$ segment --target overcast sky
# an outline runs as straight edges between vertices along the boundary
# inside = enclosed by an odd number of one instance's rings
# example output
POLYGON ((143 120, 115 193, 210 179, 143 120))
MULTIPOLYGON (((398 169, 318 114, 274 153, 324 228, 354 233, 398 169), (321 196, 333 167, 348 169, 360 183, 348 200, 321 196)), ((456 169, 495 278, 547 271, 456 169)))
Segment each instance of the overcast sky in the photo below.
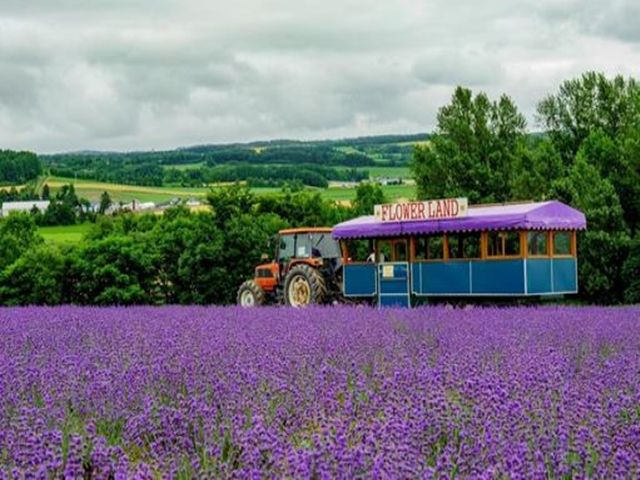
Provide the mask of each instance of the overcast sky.
POLYGON ((95 149, 109 150, 160 149, 197 144, 277 138, 321 138, 430 131, 434 127, 437 109, 447 102, 455 85, 460 84, 495 95, 505 92, 514 98, 535 130, 534 111, 539 98, 556 90, 561 81, 591 69, 640 77, 640 2, 636 0, 239 0, 0 0, 0 148, 28 149, 43 152, 95 149))

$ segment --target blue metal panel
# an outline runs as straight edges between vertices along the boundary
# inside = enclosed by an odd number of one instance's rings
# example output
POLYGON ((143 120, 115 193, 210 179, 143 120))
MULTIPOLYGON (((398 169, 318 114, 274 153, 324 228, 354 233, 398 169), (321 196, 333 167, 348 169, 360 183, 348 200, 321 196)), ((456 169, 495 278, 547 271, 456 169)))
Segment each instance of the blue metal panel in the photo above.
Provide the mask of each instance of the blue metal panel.
POLYGON ((554 258, 552 266, 553 270, 553 291, 555 292, 566 293, 577 292, 576 259, 572 258, 554 258))
POLYGON ((379 303, 380 307, 392 306, 403 307, 410 307, 409 282, 409 270, 408 263, 384 263, 378 265, 379 303))
POLYGON ((343 268, 343 287, 345 296, 374 296, 377 292, 377 268, 376 264, 371 263, 369 264, 345 264, 343 268))
POLYGON ((473 261, 472 272, 472 293, 477 294, 498 295, 503 294, 507 295, 520 294, 525 294, 524 271, 524 262, 521 258, 511 260, 483 260, 473 261))
POLYGON ((421 294, 423 293, 422 271, 422 267, 423 263, 412 263, 411 266, 411 291, 417 294, 421 294))
POLYGON ((380 279, 380 294, 402 294, 407 295, 408 291, 407 284, 408 280, 406 277, 402 279, 380 279))
POLYGON ((436 262, 424 262, 415 265, 415 273, 413 279, 413 290, 416 294, 423 295, 453 295, 457 294, 466 295, 472 292, 470 283, 471 279, 470 271, 471 265, 471 261, 460 261, 442 262, 438 261, 436 262))
POLYGON ((527 280, 527 294, 539 294, 552 293, 552 260, 548 258, 534 258, 526 260, 527 280))
POLYGON ((379 307, 401 307, 406 308, 410 307, 409 299, 409 295, 383 295, 385 296, 380 296, 379 301, 379 307))

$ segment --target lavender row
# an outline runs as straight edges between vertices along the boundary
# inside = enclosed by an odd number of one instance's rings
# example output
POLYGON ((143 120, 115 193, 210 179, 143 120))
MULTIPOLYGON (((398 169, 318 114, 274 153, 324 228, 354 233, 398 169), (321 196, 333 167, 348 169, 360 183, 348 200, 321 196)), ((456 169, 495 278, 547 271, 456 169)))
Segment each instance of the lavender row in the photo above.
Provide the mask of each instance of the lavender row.
POLYGON ((256 309, 185 307, 109 309, 62 307, 0 310, 0 478, 256 478, 411 478, 450 477, 497 478, 638 477, 640 473, 640 309, 558 308, 372 310, 368 308, 256 309))

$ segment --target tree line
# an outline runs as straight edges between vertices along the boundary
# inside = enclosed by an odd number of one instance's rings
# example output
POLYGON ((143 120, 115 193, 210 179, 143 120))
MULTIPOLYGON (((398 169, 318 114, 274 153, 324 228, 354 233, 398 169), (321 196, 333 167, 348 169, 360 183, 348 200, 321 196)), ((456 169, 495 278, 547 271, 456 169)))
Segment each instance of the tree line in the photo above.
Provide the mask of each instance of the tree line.
POLYGON ((35 179, 42 173, 42 165, 37 155, 31 152, 6 150, 0 150, 0 186, 5 185, 17 185, 26 183, 35 179))
POLYGON ((246 186, 235 185, 214 190, 207 197, 212 211, 192 212, 183 206, 171 208, 161 216, 152 214, 135 215, 127 213, 113 217, 98 215, 84 240, 74 245, 58 245, 44 242, 38 231, 34 217, 26 213, 11 215, 0 222, 0 305, 65 304, 127 305, 132 304, 233 304, 238 286, 251 275, 262 254, 274 255, 273 236, 282 228, 301 225, 316 226, 331 225, 373 209, 373 204, 386 201, 378 185, 364 184, 358 188, 357 198, 352 207, 341 206, 323 199, 318 193, 285 191, 277 196, 256 198, 246 186))
POLYGON ((537 112, 537 125, 542 133, 529 136, 525 119, 511 98, 505 95, 493 101, 483 93, 474 94, 468 89, 460 87, 455 90, 450 103, 439 110, 436 130, 427 145, 417 147, 412 164, 420 198, 467 196, 472 203, 557 199, 583 211, 587 216, 588 230, 579 233, 578 241, 580 296, 587 301, 601 303, 640 302, 640 85, 635 79, 618 76, 611 79, 600 73, 588 72, 578 78, 565 81, 558 90, 539 101, 537 112))
POLYGON ((168 185, 195 186, 217 183, 246 182, 253 187, 281 187, 292 182, 298 182, 303 185, 322 188, 327 188, 330 181, 348 181, 359 182, 369 178, 369 171, 353 168, 340 168, 309 164, 291 165, 276 165, 230 164, 212 168, 206 167, 181 170, 169 167, 165 172, 164 183, 168 185))
POLYGON ((354 180, 352 173, 346 179, 344 172, 354 172, 356 168, 370 167, 377 165, 398 166, 407 165, 413 153, 413 142, 426 139, 426 135, 387 136, 307 142, 281 141, 226 145, 205 145, 168 151, 115 153, 105 152, 56 154, 41 157, 51 175, 115 183, 149 186, 158 186, 176 184, 187 186, 199 186, 205 183, 234 180, 251 181, 255 184, 274 186, 280 184, 273 168, 279 168, 278 174, 286 175, 286 181, 297 180, 308 186, 321 186, 332 180, 354 180), (195 166, 184 171, 170 166, 191 164, 195 166))

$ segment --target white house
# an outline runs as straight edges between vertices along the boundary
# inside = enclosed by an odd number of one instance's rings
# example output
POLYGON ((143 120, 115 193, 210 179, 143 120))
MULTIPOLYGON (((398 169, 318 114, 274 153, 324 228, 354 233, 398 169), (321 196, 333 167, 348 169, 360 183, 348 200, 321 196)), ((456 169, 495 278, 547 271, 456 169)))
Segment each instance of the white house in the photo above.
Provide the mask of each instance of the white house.
POLYGON ((127 210, 134 212, 142 211, 147 210, 152 210, 157 207, 154 202, 141 202, 137 199, 133 199, 130 203, 122 205, 122 209, 127 210))
POLYGON ((32 201, 26 201, 4 202, 0 211, 0 217, 4 217, 8 216, 12 212, 31 212, 35 208, 43 213, 48 207, 51 201, 30 200, 32 201))

